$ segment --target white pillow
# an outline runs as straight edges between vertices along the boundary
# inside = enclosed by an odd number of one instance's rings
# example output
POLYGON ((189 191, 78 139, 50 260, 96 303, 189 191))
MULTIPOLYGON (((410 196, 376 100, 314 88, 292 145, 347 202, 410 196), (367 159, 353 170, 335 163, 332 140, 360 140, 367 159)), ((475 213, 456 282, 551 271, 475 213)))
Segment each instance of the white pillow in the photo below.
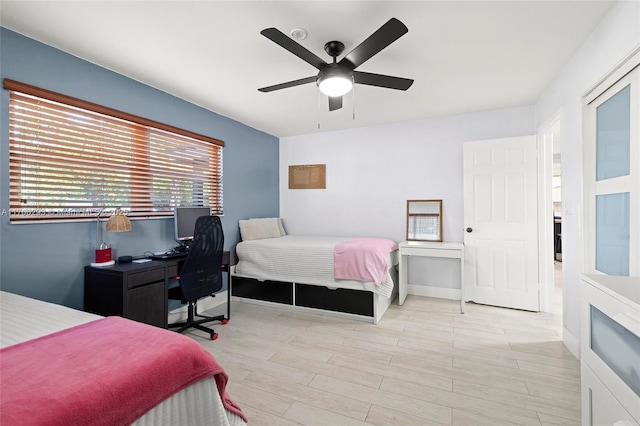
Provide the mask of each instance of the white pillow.
POLYGON ((252 218, 249 220, 266 220, 264 221, 272 220, 276 220, 278 224, 278 226, 280 230, 280 235, 283 236, 287 235, 286 231, 283 225, 283 221, 282 218, 252 218))
POLYGON ((271 238, 278 238, 282 236, 279 224, 277 218, 266 218, 264 219, 260 219, 240 220, 239 223, 242 240, 253 240, 271 238))

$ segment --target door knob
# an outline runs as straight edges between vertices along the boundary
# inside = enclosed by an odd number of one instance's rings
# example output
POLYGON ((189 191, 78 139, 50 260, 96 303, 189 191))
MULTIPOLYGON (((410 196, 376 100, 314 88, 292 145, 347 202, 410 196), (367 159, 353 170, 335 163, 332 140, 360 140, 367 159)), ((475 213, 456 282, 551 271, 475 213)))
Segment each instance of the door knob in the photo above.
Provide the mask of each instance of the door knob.
POLYGON ((472 232, 472 228, 471 227, 467 227, 469 228, 466 228, 466 232, 471 233, 472 232))

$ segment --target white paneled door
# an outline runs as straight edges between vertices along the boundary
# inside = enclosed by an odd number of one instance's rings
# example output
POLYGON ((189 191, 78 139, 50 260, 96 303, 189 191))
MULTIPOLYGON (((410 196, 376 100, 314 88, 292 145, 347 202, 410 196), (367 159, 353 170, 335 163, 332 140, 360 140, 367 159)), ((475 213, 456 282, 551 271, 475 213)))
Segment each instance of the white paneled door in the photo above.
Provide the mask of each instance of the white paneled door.
POLYGON ((464 164, 464 237, 466 266, 465 271, 465 300, 478 303, 534 311, 539 311, 538 256, 537 233, 538 227, 537 192, 537 156, 535 135, 511 138, 470 142, 464 144, 463 152, 464 164))

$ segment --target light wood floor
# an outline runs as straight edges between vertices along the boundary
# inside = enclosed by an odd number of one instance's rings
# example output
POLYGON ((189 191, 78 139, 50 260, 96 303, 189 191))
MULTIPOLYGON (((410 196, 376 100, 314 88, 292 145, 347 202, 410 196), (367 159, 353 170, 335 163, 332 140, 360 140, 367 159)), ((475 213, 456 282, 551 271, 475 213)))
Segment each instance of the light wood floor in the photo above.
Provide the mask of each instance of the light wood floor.
MULTIPOLYGON (((220 336, 217 341, 207 341, 196 331, 191 334, 208 349, 224 367, 230 376, 229 394, 241 405, 252 426, 273 425, 580 425, 580 380, 579 363, 561 342, 562 323, 561 302, 556 313, 533 313, 472 304, 467 304, 467 314, 460 314, 457 301, 413 296, 409 296, 403 306, 392 305, 378 325, 233 302, 231 322, 215 327, 220 336)), ((561 298, 561 287, 555 293, 561 298)))

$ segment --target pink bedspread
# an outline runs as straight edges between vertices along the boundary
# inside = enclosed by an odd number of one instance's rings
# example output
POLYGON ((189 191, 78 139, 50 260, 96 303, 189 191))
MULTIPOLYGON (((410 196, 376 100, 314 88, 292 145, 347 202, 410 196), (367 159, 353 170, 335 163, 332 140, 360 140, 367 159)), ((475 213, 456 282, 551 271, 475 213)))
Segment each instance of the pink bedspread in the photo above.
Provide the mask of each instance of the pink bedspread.
POLYGON ((388 254, 398 248, 398 244, 391 240, 378 238, 352 238, 336 245, 334 251, 334 275, 335 279, 346 279, 372 282, 377 285, 381 285, 385 282, 388 268, 387 261, 388 254))
POLYGON ((223 369, 203 347, 186 336, 119 317, 108 317, 2 349, 0 353, 0 422, 3 426, 18 425, 115 425, 130 424, 163 400, 184 388, 206 377, 214 376, 224 407, 245 418, 242 412, 225 391, 228 376, 223 369))

